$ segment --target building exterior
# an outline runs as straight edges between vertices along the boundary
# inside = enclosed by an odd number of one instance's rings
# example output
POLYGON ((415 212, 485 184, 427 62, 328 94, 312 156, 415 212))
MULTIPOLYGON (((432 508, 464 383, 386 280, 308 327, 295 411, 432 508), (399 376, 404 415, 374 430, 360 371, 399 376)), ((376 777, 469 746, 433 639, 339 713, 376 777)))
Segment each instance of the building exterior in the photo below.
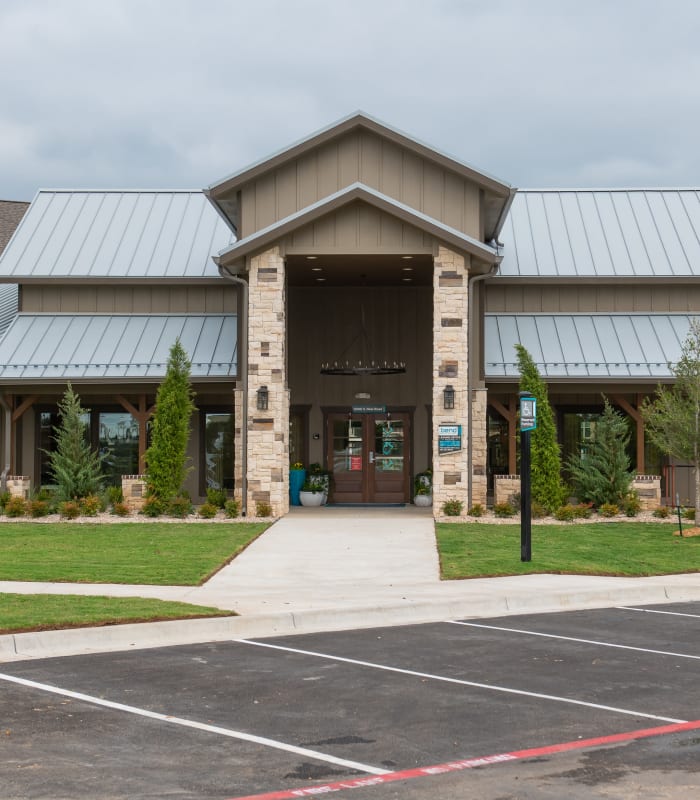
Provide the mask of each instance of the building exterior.
POLYGON ((277 516, 289 510, 289 463, 318 463, 333 473, 331 503, 411 503, 415 474, 432 467, 435 512, 448 497, 483 505, 493 493, 495 475, 515 473, 515 422, 517 386, 513 344, 524 343, 550 384, 566 450, 583 447, 605 394, 635 422, 635 463, 639 472, 661 471, 662 460, 646 446, 638 410, 642 398, 670 376, 668 363, 677 357, 694 309, 699 307, 700 203, 696 191, 524 192, 362 114, 355 114, 198 192, 41 191, 0 259, 0 281, 19 287, 17 314, 0 342, 0 394, 4 475, 27 474, 34 485, 49 481, 45 464, 59 398, 70 381, 89 410, 93 444, 109 453, 109 479, 142 471, 150 415, 170 347, 178 336, 191 359, 196 402, 190 452, 194 468, 187 487, 193 498, 202 498, 210 485, 239 495, 247 509, 265 501, 277 516))

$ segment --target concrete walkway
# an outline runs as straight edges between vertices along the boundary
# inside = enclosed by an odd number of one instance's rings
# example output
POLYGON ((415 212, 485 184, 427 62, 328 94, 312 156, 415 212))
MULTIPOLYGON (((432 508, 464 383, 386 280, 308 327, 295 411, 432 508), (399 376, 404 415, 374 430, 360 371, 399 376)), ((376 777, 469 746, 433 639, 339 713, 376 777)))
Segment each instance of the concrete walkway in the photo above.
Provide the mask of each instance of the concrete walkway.
POLYGON ((241 616, 218 619, 182 621, 0 636, 0 660, 228 639, 233 637, 274 635, 513 614, 700 599, 700 574, 633 578, 539 575, 441 582, 431 509, 407 508, 293 508, 287 516, 277 521, 242 554, 201 587, 169 587, 90 584, 0 582, 0 592, 135 596, 180 601, 234 611, 241 616))

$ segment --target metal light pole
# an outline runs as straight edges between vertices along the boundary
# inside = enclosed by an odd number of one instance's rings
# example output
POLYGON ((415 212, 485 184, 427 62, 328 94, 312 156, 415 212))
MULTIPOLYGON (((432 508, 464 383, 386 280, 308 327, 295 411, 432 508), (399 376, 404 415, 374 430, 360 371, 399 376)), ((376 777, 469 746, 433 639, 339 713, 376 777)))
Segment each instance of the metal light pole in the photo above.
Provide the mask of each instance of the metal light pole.
POLYGON ((520 392, 521 464, 521 562, 531 562, 531 449, 530 434, 536 427, 536 399, 528 392, 520 392))

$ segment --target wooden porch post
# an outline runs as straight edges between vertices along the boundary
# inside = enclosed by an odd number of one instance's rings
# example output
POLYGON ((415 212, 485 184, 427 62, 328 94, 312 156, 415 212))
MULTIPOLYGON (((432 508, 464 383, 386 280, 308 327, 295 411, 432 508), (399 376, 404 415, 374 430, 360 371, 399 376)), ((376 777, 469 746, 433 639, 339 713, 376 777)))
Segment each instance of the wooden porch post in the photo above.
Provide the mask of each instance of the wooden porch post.
POLYGON ((517 466, 517 431, 516 427, 517 415, 517 405, 515 397, 510 397, 508 402, 509 404, 508 409, 499 401, 493 398, 489 398, 489 403, 508 423, 508 470, 511 475, 516 474, 517 466))
POLYGON ((139 396, 139 407, 138 409, 124 397, 120 395, 115 396, 117 400, 123 408, 127 411, 137 420, 139 429, 138 453, 139 455, 139 473, 145 472, 145 462, 144 455, 146 450, 147 440, 147 423, 153 413, 155 406, 147 407, 147 401, 145 393, 139 396))
POLYGON ((612 401, 626 412, 636 423, 636 442, 637 474, 645 474, 645 459, 644 436, 644 422, 642 417, 638 410, 642 402, 643 395, 637 393, 636 398, 636 408, 629 403, 625 398, 619 395, 611 395, 612 401))

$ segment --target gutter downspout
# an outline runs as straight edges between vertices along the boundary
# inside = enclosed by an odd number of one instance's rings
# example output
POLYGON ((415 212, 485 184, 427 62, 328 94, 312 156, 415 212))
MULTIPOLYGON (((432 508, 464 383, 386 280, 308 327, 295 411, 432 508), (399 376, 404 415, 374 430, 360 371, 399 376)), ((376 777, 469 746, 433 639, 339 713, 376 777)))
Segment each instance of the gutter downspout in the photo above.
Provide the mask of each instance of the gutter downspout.
POLYGON ((8 403, 4 395, 0 394, 0 404, 4 408, 5 416, 3 434, 3 441, 4 461, 5 465, 0 476, 0 491, 5 492, 7 488, 7 479, 11 466, 11 436, 12 414, 12 408, 8 403))
MULTIPOLYGON (((472 446, 473 436, 472 413, 472 377, 473 361, 470 357, 467 374, 467 406, 469 429, 468 463, 468 508, 471 508, 473 504, 473 463, 472 446)), ((490 271, 484 274, 474 276, 468 279, 468 314, 469 336, 468 345, 470 352, 473 339, 472 333, 474 324, 473 315, 473 288, 476 283, 496 275, 500 265, 500 257, 499 261, 491 267, 490 271)), ((496 242, 497 250, 500 244, 496 242)))
POLYGON ((237 371, 242 390, 241 427, 241 489, 242 493, 241 512, 242 517, 247 517, 247 445, 248 413, 248 299, 249 287, 247 281, 240 277, 233 275, 224 267, 217 263, 218 270, 221 277, 241 287, 242 307, 240 311, 239 338, 239 354, 237 371))

